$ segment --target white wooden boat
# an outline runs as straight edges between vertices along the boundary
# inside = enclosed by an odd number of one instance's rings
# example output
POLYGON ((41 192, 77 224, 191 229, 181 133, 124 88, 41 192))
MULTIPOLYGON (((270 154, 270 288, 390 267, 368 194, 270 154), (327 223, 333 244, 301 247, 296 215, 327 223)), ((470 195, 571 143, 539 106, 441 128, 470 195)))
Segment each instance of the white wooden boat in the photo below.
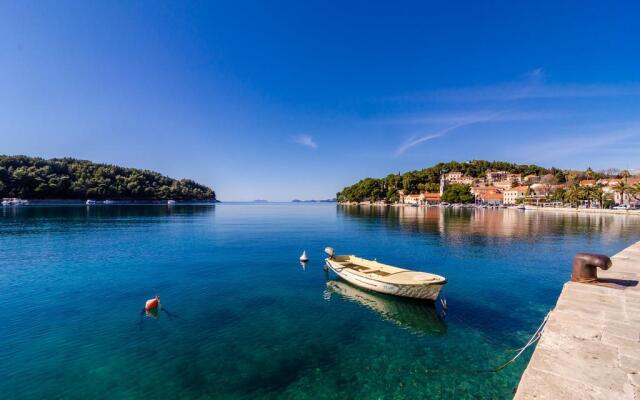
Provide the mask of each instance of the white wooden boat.
POLYGON ((354 255, 344 255, 336 256, 333 248, 327 247, 324 251, 330 256, 325 260, 328 267, 341 278, 354 285, 381 293, 405 297, 429 300, 435 300, 447 280, 443 277, 438 275, 395 267, 358 257, 354 255))

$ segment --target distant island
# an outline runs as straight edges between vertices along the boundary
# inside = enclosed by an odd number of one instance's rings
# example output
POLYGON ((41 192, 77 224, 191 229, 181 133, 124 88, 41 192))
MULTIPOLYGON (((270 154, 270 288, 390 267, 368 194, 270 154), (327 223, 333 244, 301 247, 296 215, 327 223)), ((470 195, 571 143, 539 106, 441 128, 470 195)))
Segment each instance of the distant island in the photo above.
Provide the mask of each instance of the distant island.
POLYGON ((23 156, 12 156, 0 155, 0 197, 13 197, 27 199, 92 199, 101 200, 105 199, 120 200, 187 200, 216 201, 216 194, 212 189, 188 179, 172 179, 154 171, 123 167, 70 158, 46 159, 23 156))

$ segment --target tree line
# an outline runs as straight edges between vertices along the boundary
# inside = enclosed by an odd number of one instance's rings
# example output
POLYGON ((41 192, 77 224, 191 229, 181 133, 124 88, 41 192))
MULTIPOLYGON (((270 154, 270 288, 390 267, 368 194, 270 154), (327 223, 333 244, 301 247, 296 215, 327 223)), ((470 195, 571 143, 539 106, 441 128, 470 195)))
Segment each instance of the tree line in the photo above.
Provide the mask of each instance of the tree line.
POLYGON ((216 200, 215 192, 210 188, 188 179, 179 180, 170 178, 153 171, 102 164, 70 158, 46 159, 23 156, 10 156, 0 155, 0 197, 12 197, 42 199, 91 199, 138 200, 161 200, 165 199, 188 200, 216 200))
MULTIPOLYGON (((402 190, 405 194, 416 194, 422 192, 437 192, 439 188, 441 174, 455 171, 461 172, 466 176, 477 178, 485 176, 487 172, 491 170, 522 174, 539 176, 555 183, 571 185, 578 182, 582 179, 598 179, 608 176, 618 176, 622 173, 617 170, 611 170, 600 172, 595 172, 590 168, 585 171, 569 170, 564 170, 553 167, 547 168, 536 165, 518 164, 500 161, 473 160, 468 162, 460 162, 454 161, 438 164, 421 170, 411 171, 405 173, 391 174, 383 178, 365 178, 337 193, 338 202, 369 201, 386 201, 393 202, 397 201, 399 196, 398 191, 402 190)), ((451 196, 455 198, 461 196, 468 197, 462 188, 456 188, 457 194, 451 196)))
MULTIPOLYGON (((560 189, 548 195, 548 200, 561 202, 570 204, 577 207, 581 201, 585 201, 591 203, 596 203, 603 208, 609 208, 615 204, 613 194, 603 190, 603 186, 597 185, 583 186, 575 185, 560 189)), ((613 185, 613 191, 619 194, 621 198, 627 197, 636 200, 640 200, 640 183, 633 184, 628 184, 623 181, 613 185)), ((519 199, 524 202, 527 199, 519 199)))

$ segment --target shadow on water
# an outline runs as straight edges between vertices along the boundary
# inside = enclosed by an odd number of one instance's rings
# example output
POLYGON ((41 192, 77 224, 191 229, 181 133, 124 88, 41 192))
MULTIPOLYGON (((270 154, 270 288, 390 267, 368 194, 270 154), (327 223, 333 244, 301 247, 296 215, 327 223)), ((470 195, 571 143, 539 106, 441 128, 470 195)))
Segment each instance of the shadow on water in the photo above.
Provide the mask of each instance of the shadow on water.
POLYGON ((346 300, 357 303, 375 312, 385 319, 414 334, 421 335, 438 335, 445 334, 447 330, 446 324, 438 315, 434 303, 410 299, 400 298, 379 294, 358 288, 344 281, 337 279, 328 280, 326 285, 325 298, 330 299, 333 294, 337 294, 346 300))

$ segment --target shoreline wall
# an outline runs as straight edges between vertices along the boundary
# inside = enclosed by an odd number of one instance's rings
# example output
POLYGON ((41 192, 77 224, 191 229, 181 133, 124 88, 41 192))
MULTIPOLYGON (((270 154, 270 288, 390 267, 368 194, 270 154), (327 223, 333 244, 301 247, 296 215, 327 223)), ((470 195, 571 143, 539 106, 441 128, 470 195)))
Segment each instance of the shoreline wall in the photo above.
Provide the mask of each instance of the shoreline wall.
POLYGON ((640 399, 640 245, 640 241, 611 257, 613 265, 608 271, 598 270, 598 277, 608 285, 571 282, 565 283, 556 305, 550 314, 540 340, 518 385, 514 400, 552 399, 556 400, 611 399, 640 399))

